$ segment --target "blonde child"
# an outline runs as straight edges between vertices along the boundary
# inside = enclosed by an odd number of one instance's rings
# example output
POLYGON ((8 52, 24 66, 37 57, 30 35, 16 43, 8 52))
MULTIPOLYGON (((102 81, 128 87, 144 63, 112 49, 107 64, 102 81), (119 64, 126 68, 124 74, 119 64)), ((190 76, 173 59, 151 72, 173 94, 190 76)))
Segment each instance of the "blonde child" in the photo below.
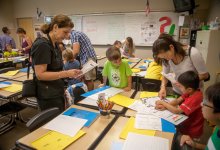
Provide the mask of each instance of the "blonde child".
MULTIPOLYGON (((69 106, 74 103, 76 103, 80 100, 82 100, 81 94, 82 94, 88 91, 88 89, 86 85, 82 82, 81 81, 80 79, 68 78, 68 87, 65 92, 66 97, 68 104, 67 106, 69 106)), ((74 59, 73 54, 71 49, 67 49, 63 51, 62 54, 64 62, 64 64, 63 69, 66 70, 74 69, 78 69, 80 68, 80 64, 79 61, 74 59)))
POLYGON ((123 44, 122 48, 123 50, 123 55, 124 55, 128 57, 135 57, 134 53, 135 51, 135 46, 132 38, 131 37, 127 37, 124 43, 123 44))
POLYGON ((132 82, 132 72, 128 64, 128 62, 121 59, 121 55, 120 50, 116 47, 113 46, 113 47, 108 48, 107 52, 106 50, 106 56, 108 59, 105 64, 103 70, 102 74, 103 76, 103 80, 104 84, 99 85, 101 86, 106 85, 107 80, 109 81, 109 85, 113 87, 119 88, 123 88, 125 91, 129 91, 131 90, 132 82))

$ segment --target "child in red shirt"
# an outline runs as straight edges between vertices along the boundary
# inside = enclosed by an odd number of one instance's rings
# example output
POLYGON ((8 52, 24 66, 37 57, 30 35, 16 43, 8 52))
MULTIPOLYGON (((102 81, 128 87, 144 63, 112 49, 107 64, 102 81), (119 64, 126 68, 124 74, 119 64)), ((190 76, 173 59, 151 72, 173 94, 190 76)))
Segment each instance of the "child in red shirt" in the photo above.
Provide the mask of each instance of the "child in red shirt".
POLYGON ((182 134, 184 134, 188 135, 192 138, 198 138, 202 135, 203 131, 203 127, 204 119, 202 113, 201 105, 200 105, 203 99, 203 95, 201 91, 197 88, 199 88, 199 79, 198 74, 192 71, 187 71, 179 76, 177 84, 183 93, 184 94, 177 99, 176 99, 168 103, 162 100, 157 101, 156 104, 156 109, 162 110, 167 109, 173 113, 182 113, 188 116, 188 119, 186 120, 177 127, 178 131, 182 134))

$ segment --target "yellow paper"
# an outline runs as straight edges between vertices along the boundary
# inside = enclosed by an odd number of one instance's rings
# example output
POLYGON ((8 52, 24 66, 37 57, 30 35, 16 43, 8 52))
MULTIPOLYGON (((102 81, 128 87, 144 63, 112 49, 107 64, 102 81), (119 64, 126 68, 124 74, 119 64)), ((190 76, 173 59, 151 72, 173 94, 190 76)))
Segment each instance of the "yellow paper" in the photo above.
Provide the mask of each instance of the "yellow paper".
POLYGON ((12 84, 8 87, 2 88, 2 90, 10 92, 18 92, 22 90, 22 84, 12 84))
POLYGON ((158 92, 140 92, 140 98, 153 97, 158 96, 158 92))
POLYGON ((32 142, 32 146, 37 149, 42 150, 62 150, 69 145, 78 139, 85 134, 85 132, 81 130, 73 137, 59 133, 60 132, 51 131, 47 133, 47 134, 32 142))
POLYGON ((137 73, 141 71, 140 69, 134 68, 132 69, 131 69, 133 73, 137 73))
POLYGON ((156 131, 154 130, 148 130, 138 129, 134 128, 135 120, 135 118, 134 117, 130 117, 124 128, 121 133, 120 136, 121 139, 126 139, 129 132, 141 134, 145 135, 154 136, 156 131))
POLYGON ((110 98, 109 97, 109 101, 115 102, 114 103, 122 106, 127 107, 132 104, 133 104, 135 100, 130 98, 126 96, 124 96, 120 94, 116 94, 116 95, 110 98))
POLYGON ((12 76, 16 75, 19 71, 20 70, 17 70, 13 71, 9 71, 3 74, 6 76, 12 76))

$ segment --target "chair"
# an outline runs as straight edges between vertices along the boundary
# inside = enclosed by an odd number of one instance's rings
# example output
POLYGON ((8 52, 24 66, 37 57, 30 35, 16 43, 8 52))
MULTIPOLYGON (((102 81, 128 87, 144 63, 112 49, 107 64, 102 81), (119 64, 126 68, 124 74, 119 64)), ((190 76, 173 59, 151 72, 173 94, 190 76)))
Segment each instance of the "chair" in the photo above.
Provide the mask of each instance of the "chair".
POLYGON ((5 73, 9 71, 11 71, 15 70, 15 67, 10 67, 6 68, 0 69, 0 74, 5 73))
POLYGON ((150 79, 146 78, 142 78, 141 81, 142 87, 144 91, 155 92, 159 92, 160 91, 161 81, 162 80, 150 79))
POLYGON ((43 111, 37 114, 26 123, 26 125, 30 132, 34 131, 35 130, 48 122, 54 118, 58 115, 60 114, 60 112, 59 108, 55 107, 54 108, 50 108, 43 111))

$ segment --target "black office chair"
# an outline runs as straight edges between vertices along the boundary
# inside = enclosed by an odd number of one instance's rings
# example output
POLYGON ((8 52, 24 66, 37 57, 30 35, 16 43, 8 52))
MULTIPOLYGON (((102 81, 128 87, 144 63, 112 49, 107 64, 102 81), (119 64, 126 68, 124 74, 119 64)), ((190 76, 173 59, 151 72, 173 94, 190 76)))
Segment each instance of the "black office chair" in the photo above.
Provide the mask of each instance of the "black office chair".
POLYGON ((15 70, 15 67, 9 67, 1 69, 0 70, 0 74, 5 73, 9 71, 11 71, 15 70))
POLYGON ((35 130, 48 122, 60 114, 60 112, 59 108, 55 107, 54 108, 50 108, 43 111, 37 114, 26 123, 26 125, 31 133, 33 131, 35 130))
POLYGON ((142 78, 141 81, 142 86, 143 90, 144 91, 155 92, 159 92, 160 91, 161 81, 161 80, 152 79, 142 78))

